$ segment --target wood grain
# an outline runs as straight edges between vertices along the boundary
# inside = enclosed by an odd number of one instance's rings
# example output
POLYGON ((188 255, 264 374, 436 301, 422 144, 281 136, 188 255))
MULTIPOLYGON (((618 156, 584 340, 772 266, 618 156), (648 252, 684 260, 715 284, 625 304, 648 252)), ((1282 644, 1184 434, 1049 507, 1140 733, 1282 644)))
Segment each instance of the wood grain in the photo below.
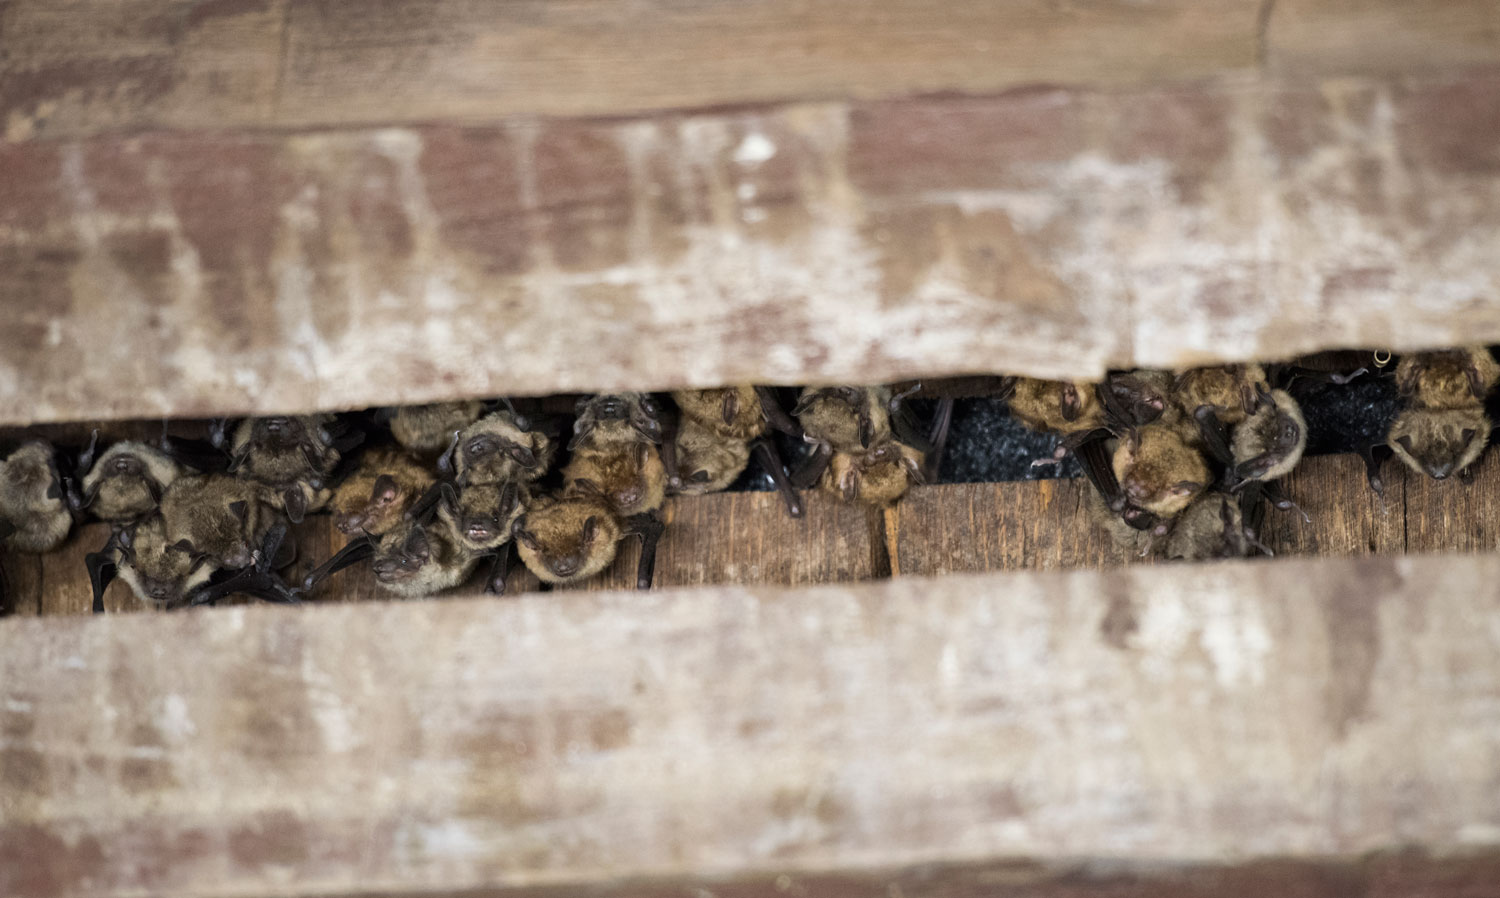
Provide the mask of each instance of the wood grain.
MULTIPOLYGON (((1387 898, 1416 895, 1432 898, 1479 898, 1493 893, 1492 883, 1500 879, 1500 856, 1483 850, 1439 859, 1410 850, 1381 853, 1355 861, 1278 859, 1229 865, 1197 864, 1146 869, 1129 863, 1052 865, 1015 861, 926 864, 915 867, 735 877, 692 877, 600 885, 588 890, 595 898, 669 898, 707 893, 724 898, 784 898, 787 894, 857 898, 1041 898, 1217 898, 1228 895, 1294 896, 1298 898, 1387 898)), ((446 894, 443 898, 560 898, 578 893, 575 886, 483 889, 446 894)))
POLYGON ((1369 855, 1415 845, 1434 857, 1497 849, 1495 675, 1500 557, 1471 555, 1128 567, 1104 572, 1025 572, 799 588, 693 587, 651 594, 571 592, 504 599, 214 609, 180 614, 9 620, 0 625, 0 893, 48 898, 59 895, 444 893, 476 888, 590 887, 702 877, 795 883, 819 871, 883 871, 958 859, 985 864, 1020 858, 1045 871, 1090 861, 1103 870, 1165 870, 1185 864, 1357 864, 1355 882, 1394 882, 1369 855))
POLYGON ((1346 80, 1320 85, 1211 84, 1105 92, 1052 88, 994 96, 793 105, 663 117, 277 132, 225 130, 0 145, 0 301, 17 312, 0 335, 0 423, 301 411, 480 396, 755 383, 868 382, 993 371, 1083 378, 1112 366, 1183 366, 1218 359, 1276 358, 1333 346, 1423 347, 1500 340, 1500 277, 1489 258, 1500 239, 1500 163, 1485 123, 1500 106, 1500 73, 1397 82, 1346 80))
POLYGON ((1128 563, 1137 560, 1091 523, 1083 503, 1090 486, 1082 478, 989 484, 952 484, 915 488, 893 511, 898 549, 898 564, 901 575, 924 576, 981 571, 1093 567, 1128 563))
POLYGON ((1267 68, 1277 75, 1295 77, 1381 73, 1413 74, 1469 66, 1493 66, 1500 62, 1500 8, 1488 0, 1443 0, 1414 4, 1396 0, 1277 0, 1269 17, 1265 34, 1267 68))
POLYGON ((802 493, 804 516, 798 520, 788 516, 780 494, 765 492, 722 493, 670 499, 670 526, 662 541, 657 558, 657 583, 661 586, 692 586, 728 583, 785 585, 864 581, 889 575, 880 513, 843 502, 816 490, 802 493))
POLYGON ((0 122, 5 140, 63 139, 153 129, 286 128, 449 121, 492 122, 518 116, 597 116, 807 100, 872 99, 941 94, 982 95, 1041 84, 1119 87, 1261 74, 1300 77, 1409 74, 1500 64, 1500 15, 1488 0, 1443 0, 1427 3, 1343 0, 1172 0, 1155 4, 1014 2, 899 0, 826 0, 812 5, 786 0, 729 5, 698 0, 649 0, 626 7, 551 0, 493 3, 458 0, 386 0, 377 4, 267 0, 126 0, 100 4, 75 0, 11 0, 0 12, 8 52, 0 59, 0 122))
POLYGON ((397 0, 355 5, 334 2, 142 0, 108 4, 15 0, 2 12, 8 52, 0 63, 0 114, 8 139, 63 138, 148 128, 290 127, 445 120, 492 121, 514 116, 590 116, 811 99, 870 98, 939 93, 989 93, 1031 83, 1132 84, 1199 78, 1255 66, 1258 4, 1253 0, 1173 0, 1148 7, 1101 3, 1063 7, 1035 0, 1006 3, 954 0, 936 8, 925 0, 829 0, 811 5, 788 0, 735 4, 650 0, 627 7, 550 0, 492 3, 463 0, 397 0))

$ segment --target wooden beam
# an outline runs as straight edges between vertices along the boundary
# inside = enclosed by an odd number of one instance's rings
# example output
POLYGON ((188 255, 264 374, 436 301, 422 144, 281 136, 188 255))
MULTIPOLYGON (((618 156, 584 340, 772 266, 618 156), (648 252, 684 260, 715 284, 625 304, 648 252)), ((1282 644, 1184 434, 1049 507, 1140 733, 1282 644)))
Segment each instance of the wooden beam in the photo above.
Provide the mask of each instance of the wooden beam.
POLYGON ((1062 8, 1035 0, 999 4, 978 0, 953 0, 938 10, 922 0, 827 0, 813 5, 787 0, 741 4, 653 0, 627 8, 548 0, 482 4, 465 0, 395 0, 377 5, 275 0, 199 3, 188 0, 131 0, 106 4, 21 0, 6 4, 3 22, 8 52, 0 65, 0 117, 9 140, 67 138, 147 128, 291 127, 493 120, 513 116, 612 116, 639 111, 950 92, 983 94, 1034 83, 1131 84, 1199 78, 1252 68, 1256 62, 1258 0, 1172 0, 1149 7, 1109 4, 1062 8))
POLYGON ((1500 340, 1500 286, 1490 252, 1500 241, 1500 172, 1483 118, 1500 109, 1500 74, 1407 83, 1340 81, 1314 87, 1236 85, 1108 93, 1048 88, 993 97, 811 105, 626 120, 278 133, 188 133, 0 146, 0 301, 17 312, 0 337, 0 422, 327 409, 478 395, 759 382, 862 382, 982 371, 1088 376, 1112 365, 1181 365, 1352 346, 1411 348, 1500 340))
POLYGON ((1494 713, 1500 558, 1408 556, 955 577, 800 589, 726 587, 642 594, 573 592, 508 599, 389 603, 3 622, 0 641, 0 893, 34 895, 415 893, 656 879, 766 877, 1019 858, 1038 866, 1238 864, 1266 858, 1339 863, 1408 845, 1438 857, 1500 845, 1496 802, 1500 722, 1494 713))
POLYGON ((1472 66, 1500 65, 1500 7, 1489 0, 1443 0, 1414 4, 1398 0, 1277 0, 1267 14, 1264 42, 1267 68, 1276 75, 1293 77, 1385 74, 1412 75, 1472 66))
POLYGON ((1486 0, 1445 0, 1416 4, 1392 0, 1173 0, 1149 4, 950 1, 938 8, 923 0, 827 0, 814 4, 777 0, 745 4, 651 0, 618 9, 575 0, 478 3, 467 0, 392 0, 377 5, 277 0, 111 0, 11 0, 0 13, 8 53, 0 60, 0 123, 4 140, 64 139, 158 128, 177 130, 410 124, 435 120, 489 122, 513 116, 613 116, 638 112, 814 100, 877 99, 946 93, 978 95, 1039 84, 1117 87, 1267 74, 1303 77, 1410 74, 1500 64, 1500 32, 1494 5, 1486 0))

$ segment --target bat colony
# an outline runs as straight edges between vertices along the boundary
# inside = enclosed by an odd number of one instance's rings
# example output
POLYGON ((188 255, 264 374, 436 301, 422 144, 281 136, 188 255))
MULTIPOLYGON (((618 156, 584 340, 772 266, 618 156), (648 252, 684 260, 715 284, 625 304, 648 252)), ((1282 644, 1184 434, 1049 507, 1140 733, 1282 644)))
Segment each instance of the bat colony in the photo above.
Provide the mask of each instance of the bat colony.
MULTIPOLYGON (((580 397, 569 415, 468 400, 344 415, 281 416, 214 422, 202 440, 129 441, 69 448, 31 439, 0 459, 0 538, 11 552, 45 553, 64 541, 76 521, 108 522, 111 536, 86 558, 97 613, 107 585, 118 576, 148 607, 171 608, 210 604, 233 594, 293 604, 348 566, 367 563, 380 587, 399 597, 421 597, 466 584, 478 570, 488 591, 503 592, 513 553, 546 587, 593 578, 611 565, 622 540, 641 540, 637 586, 650 587, 665 496, 722 491, 737 481, 753 456, 783 495, 788 515, 803 514, 797 489, 818 488, 845 500, 883 508, 936 475, 959 389, 956 381, 922 385, 809 387, 796 392, 752 385, 662 394, 626 393, 580 397), (296 555, 289 531, 310 515, 327 512, 349 542, 296 583, 284 578, 296 555), (779 432, 806 443, 805 457, 788 470, 772 437, 779 432), (913 412, 913 398, 936 399, 925 421, 913 412)), ((1046 466, 1075 456, 1091 484, 1090 516, 1118 542, 1139 554, 1176 559, 1206 559, 1270 554, 1256 535, 1268 508, 1300 513, 1278 484, 1299 462, 1307 445, 1308 425, 1287 387, 1300 377, 1341 385, 1360 378, 1393 377, 1402 404, 1381 438, 1361 447, 1372 488, 1382 490, 1381 463, 1391 455, 1426 477, 1467 479, 1494 429, 1485 405, 1500 378, 1500 367, 1485 347, 1411 354, 1384 365, 1368 353, 1342 353, 1279 364, 1113 372, 1100 382, 1050 381, 1016 377, 982 379, 1025 427, 1057 436, 1056 451, 1031 463, 1046 466)))

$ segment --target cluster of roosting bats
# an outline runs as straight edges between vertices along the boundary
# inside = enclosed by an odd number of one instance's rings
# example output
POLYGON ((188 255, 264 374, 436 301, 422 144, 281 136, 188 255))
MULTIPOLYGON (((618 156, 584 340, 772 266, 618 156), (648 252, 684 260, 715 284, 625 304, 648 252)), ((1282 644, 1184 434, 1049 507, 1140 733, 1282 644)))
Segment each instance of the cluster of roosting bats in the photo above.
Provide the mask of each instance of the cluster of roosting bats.
MULTIPOLYGON (((11 551, 47 552, 65 539, 75 522, 90 517, 112 525, 107 543, 86 558, 98 613, 105 588, 117 575, 148 605, 169 608, 208 604, 237 593, 275 602, 298 602, 324 579, 353 564, 368 563, 379 586, 400 597, 426 596, 462 584, 484 563, 486 589, 502 593, 514 550, 543 585, 573 583, 606 570, 623 538, 642 539, 637 585, 649 587, 665 495, 723 490, 737 479, 754 453, 784 495, 789 515, 803 513, 796 489, 817 486, 846 500, 886 506, 934 474, 951 421, 953 395, 915 385, 908 389, 842 386, 803 389, 787 411, 781 390, 758 386, 590 396, 576 400, 567 447, 560 447, 566 418, 521 412, 510 402, 458 401, 351 415, 278 416, 214 422, 203 440, 127 441, 68 450, 34 439, 0 460, 0 536, 11 551), (296 583, 283 576, 296 557, 288 528, 321 511, 330 512, 350 543, 296 583), (811 448, 793 471, 787 471, 770 437, 773 429, 799 438, 811 448), (930 422, 919 422, 907 399, 917 395, 939 396, 930 422)), ((1247 556, 1267 551, 1255 535, 1266 505, 1296 510, 1275 483, 1295 468, 1307 444, 1307 424, 1285 385, 1304 375, 1337 383, 1393 372, 1403 404, 1381 445, 1364 448, 1372 486, 1380 490, 1379 465, 1387 452, 1431 478, 1464 477, 1490 440, 1492 425, 1484 404, 1500 378, 1500 367, 1484 347, 1407 355, 1381 372, 1332 370, 1303 364, 1114 372, 1099 382, 991 379, 1021 424, 1060 437, 1050 465, 1074 454, 1094 487, 1095 520, 1139 553, 1191 559, 1247 556)))

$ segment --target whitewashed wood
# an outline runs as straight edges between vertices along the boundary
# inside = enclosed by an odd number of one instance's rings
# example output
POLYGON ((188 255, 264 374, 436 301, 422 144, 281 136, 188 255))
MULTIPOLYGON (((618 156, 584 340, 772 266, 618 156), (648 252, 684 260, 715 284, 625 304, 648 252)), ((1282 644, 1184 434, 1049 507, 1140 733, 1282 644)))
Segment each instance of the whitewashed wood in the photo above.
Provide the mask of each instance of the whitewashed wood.
POLYGON ((1118 571, 993 575, 789 590, 732 588, 278 609, 246 607, 196 613, 0 622, 1 892, 74 895, 371 893, 664 877, 791 873, 1017 857, 1045 866, 1084 858, 1145 864, 1355 856, 1413 844, 1436 856, 1500 845, 1500 708, 1494 687, 1500 675, 1500 558, 1433 556, 1135 568, 1118 571))

